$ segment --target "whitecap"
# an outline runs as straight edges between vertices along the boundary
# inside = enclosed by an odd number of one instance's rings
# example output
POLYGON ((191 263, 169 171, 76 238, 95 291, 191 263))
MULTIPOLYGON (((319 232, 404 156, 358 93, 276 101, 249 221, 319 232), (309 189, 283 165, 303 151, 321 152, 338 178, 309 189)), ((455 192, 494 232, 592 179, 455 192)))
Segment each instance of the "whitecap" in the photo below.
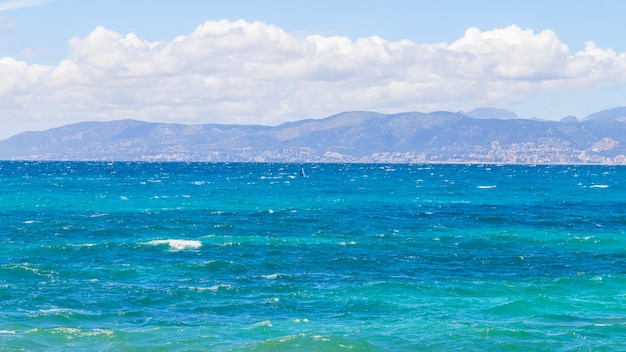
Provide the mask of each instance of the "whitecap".
POLYGON ((496 186, 494 185, 480 185, 475 188, 482 189, 489 189, 496 188, 496 186))
POLYGON ((38 311, 39 313, 48 314, 67 313, 72 313, 72 310, 67 308, 51 308, 49 309, 41 309, 38 311))
POLYGON ((593 184, 595 185, 591 185, 590 188, 607 188, 610 186, 603 184, 593 184))
POLYGON ((38 269, 27 262, 25 262, 21 264, 8 264, 2 265, 2 268, 13 269, 20 269, 24 270, 29 271, 37 275, 43 275, 38 269))
POLYGON ((85 243, 83 244, 76 244, 72 246, 79 247, 93 247, 98 245, 95 243, 85 243))
POLYGON ((260 276, 266 279, 274 280, 283 275, 276 273, 275 274, 263 275, 260 276))
POLYGON ((78 328, 58 327, 51 330, 52 333, 59 334, 63 334, 74 335, 82 337, 89 337, 101 335, 109 336, 114 334, 113 330, 103 329, 97 329, 90 331, 85 331, 78 328))
POLYGON ((37 311, 40 313, 46 315, 62 315, 66 314, 70 315, 75 314, 90 315, 94 314, 94 313, 84 310, 78 309, 66 308, 52 307, 54 308, 45 309, 41 309, 37 311))
POLYGON ((53 334, 54 333, 66 333, 73 334, 82 332, 83 331, 77 328, 59 327, 52 329, 53 334))
POLYGON ((201 292, 204 291, 217 291, 221 289, 231 289, 232 287, 231 285, 223 284, 217 284, 219 285, 207 286, 179 286, 179 288, 184 289, 201 292))
POLYGON ((252 324, 253 327, 259 327, 263 326, 272 327, 272 322, 268 320, 264 320, 257 323, 252 324))
POLYGON ((147 243, 149 245, 158 246, 165 245, 169 246, 170 250, 174 251, 178 251, 192 249, 196 249, 200 248, 203 244, 199 241, 195 240, 168 239, 164 240, 154 240, 147 243))
POLYGON ((252 325, 255 327, 260 327, 264 326, 268 327, 272 327, 272 324, 270 320, 266 320, 258 322, 252 325))

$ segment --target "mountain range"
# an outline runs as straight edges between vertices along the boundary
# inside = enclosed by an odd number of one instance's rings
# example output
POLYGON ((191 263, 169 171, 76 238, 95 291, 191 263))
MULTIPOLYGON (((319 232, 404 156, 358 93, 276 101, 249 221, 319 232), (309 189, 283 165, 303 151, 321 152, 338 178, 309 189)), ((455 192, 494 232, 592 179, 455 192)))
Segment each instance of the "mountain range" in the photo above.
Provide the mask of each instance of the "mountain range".
POLYGON ((122 120, 107 122, 82 122, 42 131, 23 132, 0 142, 0 160, 67 160, 249 162, 369 162, 392 163, 498 163, 553 164, 588 163, 597 164, 626 164, 626 106, 612 109, 600 111, 580 120, 575 117, 568 117, 555 121, 519 118, 515 113, 507 110, 488 108, 477 109, 466 113, 441 111, 427 113, 413 112, 390 114, 362 111, 346 112, 320 119, 307 119, 275 126, 211 124, 177 124, 122 120))

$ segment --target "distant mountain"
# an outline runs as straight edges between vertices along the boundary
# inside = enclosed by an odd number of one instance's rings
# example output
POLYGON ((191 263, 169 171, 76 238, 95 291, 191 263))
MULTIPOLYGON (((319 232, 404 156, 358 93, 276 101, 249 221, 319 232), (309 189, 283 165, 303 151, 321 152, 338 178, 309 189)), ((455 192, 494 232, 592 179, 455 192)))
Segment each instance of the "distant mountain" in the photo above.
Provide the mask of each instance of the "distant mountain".
POLYGON ((575 116, 566 116, 561 119, 560 122, 565 123, 578 123, 579 121, 577 117, 575 116))
POLYGON ((617 107, 612 109, 604 110, 594 113, 583 119, 586 121, 610 121, 615 120, 623 122, 626 122, 626 107, 617 107))
POLYGON ((626 164, 626 122, 622 113, 626 108, 617 108, 591 115, 581 121, 571 116, 558 122, 521 119, 511 112, 497 109, 478 109, 468 113, 442 111, 429 113, 413 112, 390 114, 362 111, 345 112, 322 119, 310 119, 286 123, 276 126, 207 124, 197 125, 154 123, 129 120, 106 122, 86 122, 68 125, 39 132, 24 132, 0 142, 0 159, 18 160, 205 161, 210 162, 227 161, 232 162, 255 161, 307 162, 456 163, 577 163, 626 164))
POLYGON ((515 119, 519 118, 516 113, 508 110, 503 109, 489 108, 478 108, 464 114, 467 116, 472 118, 485 119, 515 119))

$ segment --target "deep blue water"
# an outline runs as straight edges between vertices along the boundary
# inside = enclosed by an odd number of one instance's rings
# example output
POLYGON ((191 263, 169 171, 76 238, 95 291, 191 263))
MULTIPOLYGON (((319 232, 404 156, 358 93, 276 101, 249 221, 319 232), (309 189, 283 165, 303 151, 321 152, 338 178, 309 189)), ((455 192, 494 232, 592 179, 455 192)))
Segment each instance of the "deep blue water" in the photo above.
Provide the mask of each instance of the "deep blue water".
POLYGON ((626 167, 601 166, 392 165, 348 164, 31 162, 0 162, 0 351, 27 350, 275 351, 466 350, 615 351, 626 345, 626 167), (298 175, 303 167, 307 177, 298 175))

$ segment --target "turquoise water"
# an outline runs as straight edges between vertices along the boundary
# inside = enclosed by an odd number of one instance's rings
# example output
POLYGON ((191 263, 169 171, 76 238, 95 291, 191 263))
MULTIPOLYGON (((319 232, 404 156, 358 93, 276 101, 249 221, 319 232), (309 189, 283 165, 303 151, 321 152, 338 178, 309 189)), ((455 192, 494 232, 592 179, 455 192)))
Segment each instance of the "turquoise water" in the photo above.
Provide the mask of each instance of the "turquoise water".
POLYGON ((615 351, 626 345, 626 167, 583 166, 410 165, 226 163, 140 163, 0 162, 0 350, 251 351, 405 351, 477 350, 486 351, 615 351), (307 177, 298 176, 303 167, 307 177))

